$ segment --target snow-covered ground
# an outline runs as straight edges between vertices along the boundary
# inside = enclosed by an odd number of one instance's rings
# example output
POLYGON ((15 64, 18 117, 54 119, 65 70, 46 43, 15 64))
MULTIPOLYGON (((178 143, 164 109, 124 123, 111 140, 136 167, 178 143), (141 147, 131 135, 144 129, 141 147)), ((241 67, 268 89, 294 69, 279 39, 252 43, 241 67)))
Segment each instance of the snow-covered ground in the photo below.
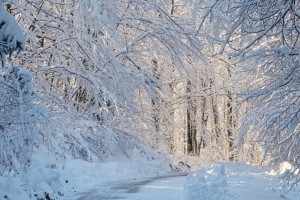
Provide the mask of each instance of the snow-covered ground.
POLYGON ((283 184, 278 179, 279 175, 284 171, 284 167, 276 170, 269 167, 259 166, 255 166, 243 163, 235 162, 237 163, 218 163, 207 169, 202 169, 188 175, 185 185, 184 194, 186 200, 194 200, 197 196, 197 200, 254 200, 280 200, 284 199, 293 200, 299 200, 300 198, 296 191, 291 191, 288 193, 284 193, 281 189, 283 184))
POLYGON ((144 149, 132 149, 132 154, 130 159, 115 159, 115 161, 99 162, 89 162, 78 159, 68 158, 64 161, 57 161, 56 158, 50 155, 47 149, 39 148, 33 159, 32 165, 24 171, 19 172, 15 171, 8 172, 0 176, 0 200, 4 199, 7 200, 30 200, 45 199, 47 192, 51 199, 57 199, 66 200, 75 199, 79 193, 82 193, 98 187, 107 182, 133 179, 158 176, 171 171, 169 164, 169 160, 164 154, 160 154, 150 150, 144 149))
POLYGON ((210 168, 202 169, 187 176, 183 176, 159 178, 139 180, 123 181, 111 182, 104 184, 98 188, 94 188, 88 192, 80 194, 78 200, 107 199, 153 200, 224 200, 284 200, 297 200, 300 198, 295 191, 284 193, 281 192, 281 183, 277 181, 277 176, 280 170, 276 172, 270 168, 266 167, 248 165, 243 163, 226 163, 223 171, 222 164, 219 163, 210 168))
POLYGON ((299 200, 300 196, 296 195, 296 191, 292 191, 288 193, 282 193, 281 190, 282 183, 277 179, 279 174, 283 172, 283 168, 275 170, 269 167, 255 166, 242 163, 218 163, 211 167, 199 169, 195 172, 191 173, 187 176, 179 176, 174 173, 170 175, 170 167, 168 162, 157 158, 153 161, 137 156, 135 160, 121 162, 91 163, 80 160, 68 160, 64 165, 51 165, 44 163, 38 163, 31 168, 27 173, 22 173, 13 175, 9 174, 0 177, 0 199, 11 200, 43 199, 46 191, 52 199, 70 200, 68 199, 87 200, 120 199, 143 200, 242 200, 299 200))

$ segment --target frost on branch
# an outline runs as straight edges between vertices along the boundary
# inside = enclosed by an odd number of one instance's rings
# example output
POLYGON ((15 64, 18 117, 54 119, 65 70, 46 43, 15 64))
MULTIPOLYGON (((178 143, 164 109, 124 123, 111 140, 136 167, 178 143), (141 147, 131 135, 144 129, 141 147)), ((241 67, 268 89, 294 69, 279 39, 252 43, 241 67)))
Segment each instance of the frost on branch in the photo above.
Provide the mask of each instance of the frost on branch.
POLYGON ((5 62, 5 57, 6 55, 10 55, 15 51, 19 52, 20 51, 24 49, 25 41, 25 35, 15 19, 12 15, 3 8, 3 6, 0 6, 0 57, 2 65, 3 67, 5 62))

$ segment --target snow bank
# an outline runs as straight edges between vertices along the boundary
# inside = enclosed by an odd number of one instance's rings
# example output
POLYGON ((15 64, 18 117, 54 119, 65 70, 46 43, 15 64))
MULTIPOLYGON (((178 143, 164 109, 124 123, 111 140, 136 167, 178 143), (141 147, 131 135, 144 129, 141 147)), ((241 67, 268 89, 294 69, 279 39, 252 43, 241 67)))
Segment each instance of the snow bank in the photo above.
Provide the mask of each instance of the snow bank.
POLYGON ((187 200, 196 200, 194 199, 201 200, 226 200, 230 200, 234 199, 234 197, 227 188, 228 185, 226 179, 225 168, 223 163, 214 163, 209 169, 205 170, 206 169, 201 169, 193 173, 191 173, 187 176, 185 185, 184 186, 184 199, 187 200))
MULTIPOLYGON (((63 164, 49 164, 45 165, 37 164, 31 168, 25 173, 23 172, 19 174, 12 174, 5 176, 0 176, 0 199, 8 199, 12 200, 17 199, 27 200, 32 199, 44 199, 47 194, 52 199, 61 199, 63 200, 76 199, 75 196, 94 188, 99 188, 103 183, 113 181, 124 179, 136 179, 144 177, 155 176, 160 175, 160 174, 169 170, 168 168, 162 168, 162 163, 158 162, 148 161, 144 159, 124 162, 96 163, 91 163, 79 159, 75 160, 70 160, 63 164)), ((168 166, 166 162, 164 166, 168 166)))
POLYGON ((286 161, 281 163, 280 163, 278 172, 279 174, 283 174, 291 170, 292 170, 293 166, 288 162, 286 161))
POLYGON ((99 188, 104 183, 119 180, 123 180, 136 179, 140 178, 158 176, 171 171, 168 158, 163 154, 158 153, 146 148, 137 148, 131 149, 132 153, 130 159, 123 159, 107 162, 90 162, 69 157, 65 161, 57 160, 56 156, 50 153, 46 147, 40 145, 34 156, 32 165, 25 171, 19 172, 11 171, 11 173, 4 176, 0 176, 0 199, 7 199, 11 200, 18 199, 27 200, 46 199, 47 194, 52 199, 59 199, 63 200, 76 199, 76 196, 89 190, 95 188, 99 188))

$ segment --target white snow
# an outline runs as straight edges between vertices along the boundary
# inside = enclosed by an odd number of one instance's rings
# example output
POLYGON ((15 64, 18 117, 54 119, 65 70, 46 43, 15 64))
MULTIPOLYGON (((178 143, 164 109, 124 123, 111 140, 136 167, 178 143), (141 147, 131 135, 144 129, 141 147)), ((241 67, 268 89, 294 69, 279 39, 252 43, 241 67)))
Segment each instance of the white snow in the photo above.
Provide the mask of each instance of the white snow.
POLYGON ((112 162, 96 162, 92 163, 77 159, 68 159, 64 162, 59 162, 47 152, 47 149, 40 148, 38 154, 36 154, 32 165, 27 171, 28 172, 17 173, 13 171, 9 174, 0 177, 0 199, 4 198, 6 195, 9 200, 19 199, 24 200, 31 199, 44 198, 45 192, 49 193, 50 197, 54 199, 63 199, 67 200, 71 199, 75 199, 80 196, 80 194, 95 188, 101 188, 101 185, 107 182, 125 180, 137 179, 143 177, 154 177, 170 171, 168 160, 160 160, 157 156, 153 154, 154 160, 148 160, 147 158, 137 154, 133 160, 128 160, 112 162))
POLYGON ((210 167, 212 168, 206 169, 208 170, 201 169, 195 172, 188 175, 186 181, 184 188, 184 200, 192 200, 196 199, 203 200, 212 200, 219 199, 226 200, 233 199, 233 195, 229 191, 227 187, 228 185, 225 175, 225 168, 223 163, 216 163, 210 167))
POLYGON ((228 200, 226 199, 235 200, 275 200, 284 199, 295 200, 300 198, 295 191, 291 191, 288 193, 281 192, 282 184, 278 179, 277 173, 278 175, 282 169, 275 170, 267 167, 257 166, 236 162, 238 163, 226 163, 225 165, 220 163, 214 164, 211 168, 199 170, 188 175, 187 178, 184 189, 185 200, 199 199, 212 200, 228 200), (268 171, 274 171, 271 173, 268 171))
MULTIPOLYGON (((282 183, 277 181, 277 176, 273 175, 268 175, 272 168, 268 167, 256 166, 237 162, 239 163, 216 163, 210 167, 205 169, 201 169, 189 174, 188 176, 182 176, 162 178, 152 179, 145 179, 142 181, 137 180, 110 182, 87 192, 78 198, 83 200, 108 199, 119 199, 142 200, 216 200, 280 200, 284 199, 293 200, 298 200, 300 196, 296 196, 297 192, 293 191, 286 193, 282 193, 281 190, 282 183)), ((276 174, 279 174, 279 170, 276 168, 276 174)))
POLYGON ((291 170, 293 168, 291 164, 289 162, 285 161, 286 162, 282 162, 279 166, 279 173, 282 174, 283 174, 289 170, 291 170))
MULTIPOLYGON (((117 147, 121 145, 116 141, 120 135, 110 132, 98 139, 106 144, 112 152, 108 153, 107 157, 113 156, 112 162, 94 159, 91 148, 86 146, 82 136, 88 131, 100 133, 99 124, 88 121, 77 121, 75 129, 70 130, 70 136, 83 147, 92 163, 66 155, 66 159, 58 160, 59 156, 51 155, 50 148, 36 143, 36 151, 30 166, 18 171, 18 167, 11 167, 0 176, 0 199, 12 200, 41 199, 45 198, 47 192, 52 199, 76 199, 82 197, 92 198, 100 195, 107 190, 98 191, 104 187, 108 188, 110 192, 118 192, 118 198, 136 200, 140 199, 147 200, 221 200, 280 200, 284 199, 293 200, 300 199, 293 190, 288 193, 281 193, 282 182, 277 181, 278 176, 292 169, 292 165, 287 162, 281 163, 279 170, 249 165, 242 163, 215 163, 210 168, 200 169, 186 176, 152 179, 133 184, 135 187, 124 190, 124 186, 129 187, 124 182, 134 181, 148 177, 154 177, 170 173, 171 169, 178 172, 185 172, 208 164, 197 157, 174 157, 172 162, 165 155, 159 156, 150 150, 142 147, 131 149, 122 156, 132 152, 128 159, 117 158, 118 153, 126 151, 135 145, 117 147), (125 185, 118 187, 114 184, 121 182, 125 185)), ((25 35, 13 16, 0 5, 0 48, 2 64, 4 63, 4 54, 10 54, 14 51, 24 50, 25 40, 25 35)), ((18 105, 22 105, 26 102, 31 102, 33 90, 31 82, 33 74, 22 68, 18 68, 17 75, 14 80, 18 88, 19 100, 18 105)), ((38 107, 34 107, 32 102, 27 109, 21 109, 19 116, 31 123, 35 122, 35 115, 39 114, 38 107)), ((11 165, 17 165, 14 158, 15 154, 11 154, 11 165)), ((5 149, 1 142, 1 156, 5 149)), ((1 69, 0 73, 3 78, 5 73, 1 69)), ((99 143, 94 148, 98 150, 99 143)), ((68 139, 64 136, 59 139, 68 139)), ((64 143, 57 143, 58 146, 64 143)))
POLYGON ((105 199, 103 195, 107 195, 108 199, 115 198, 136 200, 140 199, 145 200, 223 200, 283 200, 281 199, 296 200, 300 199, 293 190, 288 193, 282 193, 281 190, 282 183, 277 179, 281 169, 274 169, 267 167, 255 166, 243 163, 216 163, 210 167, 205 169, 200 169, 186 176, 182 176, 165 178, 159 178, 152 180, 142 178, 159 176, 168 172, 169 168, 160 162, 150 161, 139 157, 132 161, 100 163, 91 163, 80 160, 69 160, 64 164, 50 164, 56 162, 44 152, 42 150, 38 156, 40 162, 35 164, 29 169, 27 173, 17 174, 9 174, 0 177, 0 199, 7 195, 8 199, 36 199, 36 197, 43 198, 45 192, 49 193, 51 198, 67 200, 70 199, 101 199, 105 199), (130 183, 138 182, 131 187, 130 183), (139 183, 138 180, 146 180, 139 183), (122 184, 126 185, 123 189, 122 184))
POLYGON ((0 28, 1 50, 3 50, 4 49, 6 54, 10 53, 14 50, 23 50, 25 45, 25 35, 15 19, 11 14, 6 11, 2 5, 0 5, 0 24, 2 25, 0 28), (4 39, 7 42, 3 42, 4 39))

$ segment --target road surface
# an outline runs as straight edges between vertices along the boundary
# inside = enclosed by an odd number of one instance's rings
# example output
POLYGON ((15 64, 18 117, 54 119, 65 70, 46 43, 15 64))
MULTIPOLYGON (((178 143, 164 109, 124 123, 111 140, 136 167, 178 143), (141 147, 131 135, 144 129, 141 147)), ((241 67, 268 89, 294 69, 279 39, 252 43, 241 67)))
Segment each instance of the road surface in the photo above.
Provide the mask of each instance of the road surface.
POLYGON ((100 186, 99 188, 93 189, 87 192, 80 194, 78 200, 106 200, 119 199, 142 200, 182 200, 183 198, 182 194, 186 176, 184 174, 179 176, 174 176, 162 177, 140 180, 136 180, 116 182, 111 182, 100 186))

